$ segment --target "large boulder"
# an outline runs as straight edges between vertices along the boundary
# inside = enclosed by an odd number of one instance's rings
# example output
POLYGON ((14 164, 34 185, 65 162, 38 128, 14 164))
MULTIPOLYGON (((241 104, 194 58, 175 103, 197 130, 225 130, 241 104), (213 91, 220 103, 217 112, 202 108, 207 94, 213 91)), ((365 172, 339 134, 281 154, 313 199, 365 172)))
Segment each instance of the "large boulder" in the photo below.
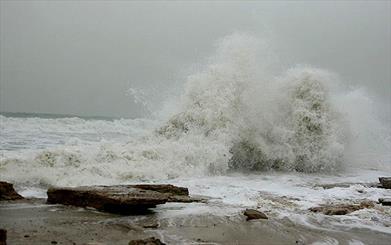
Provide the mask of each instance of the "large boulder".
POLYGON ((61 204, 95 208, 99 210, 115 213, 137 213, 146 211, 147 209, 156 207, 156 205, 163 204, 167 202, 183 202, 198 201, 188 196, 188 192, 187 188, 172 186, 174 185, 118 185, 116 186, 89 186, 70 188, 50 188, 47 192, 48 197, 47 202, 50 203, 59 203, 61 204))
POLYGON ((358 210, 366 208, 372 208, 374 207, 374 203, 370 201, 364 201, 358 204, 334 204, 322 205, 317 207, 313 207, 309 209, 311 211, 317 213, 322 213, 326 215, 345 215, 358 210))
POLYGON ((0 201, 5 200, 12 200, 23 199, 23 197, 16 192, 13 187, 13 184, 8 183, 3 181, 0 181, 0 201))
POLYGON ((386 189, 391 189, 391 177, 379 177, 379 180, 382 187, 386 189))

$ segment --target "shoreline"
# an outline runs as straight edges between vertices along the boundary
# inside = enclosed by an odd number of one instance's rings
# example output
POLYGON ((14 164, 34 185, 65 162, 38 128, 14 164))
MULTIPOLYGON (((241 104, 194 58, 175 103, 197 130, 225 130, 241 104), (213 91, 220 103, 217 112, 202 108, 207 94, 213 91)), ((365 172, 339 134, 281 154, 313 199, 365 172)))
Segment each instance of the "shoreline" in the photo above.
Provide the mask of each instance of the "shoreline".
POLYGON ((209 214, 199 214, 183 215, 172 217, 161 215, 169 210, 173 212, 183 209, 182 205, 168 204, 161 205, 148 214, 124 216, 99 212, 94 209, 60 205, 47 205, 45 199, 27 199, 19 201, 6 201, 0 203, 0 227, 7 229, 9 244, 125 244, 134 239, 143 239, 154 236, 167 244, 291 244, 311 244, 317 242, 328 242, 332 244, 387 244, 391 238, 391 234, 367 229, 354 228, 349 231, 334 231, 323 229, 307 227, 285 218, 281 219, 274 217, 268 220, 257 220, 247 221, 241 212, 225 216, 209 214))

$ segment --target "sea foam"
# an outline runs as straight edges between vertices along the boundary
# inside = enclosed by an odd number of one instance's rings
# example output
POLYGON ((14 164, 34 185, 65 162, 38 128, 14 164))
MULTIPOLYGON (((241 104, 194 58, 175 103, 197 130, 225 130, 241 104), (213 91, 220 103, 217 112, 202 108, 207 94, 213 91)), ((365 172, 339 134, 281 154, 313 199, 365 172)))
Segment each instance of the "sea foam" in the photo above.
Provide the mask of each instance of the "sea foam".
MULTIPOLYGON (((167 120, 156 119, 147 130, 133 120, 117 121, 113 122, 116 133, 118 128, 127 136, 126 140, 111 141, 104 138, 86 144, 72 140, 73 144, 61 144, 41 150, 17 151, 3 151, 0 163, 0 178, 16 183, 45 186, 54 184, 68 186, 94 184, 115 184, 138 180, 155 180, 214 175, 223 175, 230 171, 263 171, 270 170, 293 171, 309 173, 316 172, 332 173, 351 166, 390 169, 390 129, 378 120, 371 105, 371 100, 364 90, 345 90, 339 77, 331 72, 309 66, 295 66, 277 75, 272 68, 270 51, 267 44, 248 34, 235 33, 218 41, 216 54, 210 57, 203 68, 188 77, 184 84, 184 90, 167 120), (128 134, 128 131, 143 132, 128 134)), ((72 130, 68 125, 76 120, 26 119, 11 119, 2 117, 2 130, 7 130, 17 123, 29 125, 36 123, 56 124, 56 128, 72 130)), ((91 125, 98 124, 103 128, 111 128, 101 121, 88 121, 87 131, 91 129, 91 125)), ((84 123, 79 121, 75 131, 84 123)))

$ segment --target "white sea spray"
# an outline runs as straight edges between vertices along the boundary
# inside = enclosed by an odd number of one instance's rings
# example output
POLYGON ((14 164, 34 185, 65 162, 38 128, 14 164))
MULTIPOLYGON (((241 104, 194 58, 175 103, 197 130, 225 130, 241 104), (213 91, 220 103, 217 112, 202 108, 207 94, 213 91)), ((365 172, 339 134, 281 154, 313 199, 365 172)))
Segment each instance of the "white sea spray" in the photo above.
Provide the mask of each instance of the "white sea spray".
POLYGON ((85 121, 81 119, 17 119, 1 117, 2 132, 18 135, 18 130, 12 129, 28 127, 35 134, 48 131, 65 133, 58 138, 64 139, 66 133, 84 132, 82 136, 77 133, 62 143, 42 150, 2 151, 0 163, 0 178, 16 183, 39 185, 58 185, 115 184, 135 180, 157 180, 214 175, 224 175, 229 171, 257 171, 272 170, 332 173, 348 166, 390 169, 390 129, 378 120, 372 109, 370 98, 361 90, 348 90, 340 88, 341 79, 331 72, 309 66, 296 66, 279 75, 270 71, 270 50, 266 43, 246 34, 235 33, 218 41, 216 54, 210 57, 204 67, 186 79, 183 93, 168 120, 156 120, 152 123, 142 119, 109 121, 85 121), (93 140, 79 140, 91 136, 93 140), (107 138, 122 133, 121 137, 107 138))

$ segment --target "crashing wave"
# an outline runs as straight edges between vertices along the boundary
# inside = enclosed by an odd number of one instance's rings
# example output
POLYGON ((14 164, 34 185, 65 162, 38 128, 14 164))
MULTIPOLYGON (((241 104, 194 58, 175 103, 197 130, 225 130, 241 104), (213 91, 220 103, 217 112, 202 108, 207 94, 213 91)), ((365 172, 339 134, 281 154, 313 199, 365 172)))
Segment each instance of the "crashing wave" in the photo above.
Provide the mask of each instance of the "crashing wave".
MULTIPOLYGON (((134 180, 175 178, 179 177, 224 174, 228 171, 257 171, 276 170, 306 172, 326 172, 335 171, 350 163, 357 163, 357 158, 351 157, 363 151, 367 137, 353 139, 364 132, 374 132, 375 128, 370 126, 380 124, 373 116, 371 120, 357 119, 361 108, 348 112, 337 103, 342 103, 346 106, 352 98, 360 103, 367 104, 362 96, 350 96, 338 89, 338 78, 330 72, 309 67, 294 67, 278 77, 270 73, 266 60, 270 60, 266 45, 252 36, 237 33, 226 37, 219 41, 216 55, 211 58, 203 70, 188 77, 176 112, 152 132, 146 133, 144 128, 141 134, 132 134, 127 143, 119 142, 101 142, 85 146, 81 144, 61 146, 36 153, 6 156, 0 162, 0 173, 2 178, 17 183, 30 183, 67 185, 106 184, 115 184, 134 180)), ((380 134, 388 136, 383 140, 376 136, 373 147, 377 145, 385 146, 383 152, 390 152, 390 131, 386 129, 380 134)), ((137 124, 130 123, 130 130, 138 132, 137 124)), ((378 155, 389 161, 390 156, 380 152, 378 155)))

